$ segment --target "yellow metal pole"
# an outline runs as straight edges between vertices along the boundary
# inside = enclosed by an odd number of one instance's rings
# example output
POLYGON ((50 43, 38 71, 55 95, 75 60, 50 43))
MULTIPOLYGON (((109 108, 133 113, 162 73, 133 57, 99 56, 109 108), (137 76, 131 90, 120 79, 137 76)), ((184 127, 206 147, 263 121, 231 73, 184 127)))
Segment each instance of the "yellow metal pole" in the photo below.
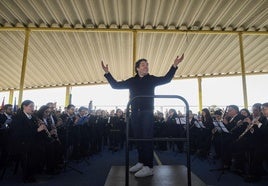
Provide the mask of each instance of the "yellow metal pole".
POLYGON ((136 43, 137 37, 137 31, 133 31, 133 75, 135 75, 136 74, 135 69, 136 56, 137 52, 137 46, 136 48, 137 42, 136 43))
POLYGON ((9 99, 8 103, 11 104, 13 104, 14 90, 10 90, 9 93, 9 99))
POLYGON ((199 105, 199 110, 201 114, 201 112, 203 107, 202 98, 202 78, 200 77, 198 77, 198 91, 199 105))
POLYGON ((241 64, 242 80, 242 81, 244 102, 244 107, 247 108, 248 108, 248 104, 247 91, 247 86, 245 72, 244 54, 243 45, 243 40, 242 33, 237 34, 239 35, 240 52, 241 64))
POLYGON ((65 106, 68 106, 70 101, 70 100, 71 86, 66 86, 66 90, 65 101, 65 106))
POLYGON ((24 50, 23 57, 22 67, 21 74, 20 85, 19 94, 18 105, 20 105, 22 101, 23 94, 23 90, 25 77, 27 62, 28 49, 30 34, 30 29, 26 29, 25 34, 24 50))

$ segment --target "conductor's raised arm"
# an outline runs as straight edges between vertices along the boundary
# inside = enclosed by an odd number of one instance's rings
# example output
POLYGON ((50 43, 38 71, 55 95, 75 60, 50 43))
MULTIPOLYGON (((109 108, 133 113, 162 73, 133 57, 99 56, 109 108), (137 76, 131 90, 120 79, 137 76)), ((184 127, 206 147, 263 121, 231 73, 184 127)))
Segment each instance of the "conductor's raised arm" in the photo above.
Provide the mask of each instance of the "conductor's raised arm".
POLYGON ((110 72, 109 71, 108 64, 104 65, 103 61, 101 61, 102 68, 106 74, 110 72))

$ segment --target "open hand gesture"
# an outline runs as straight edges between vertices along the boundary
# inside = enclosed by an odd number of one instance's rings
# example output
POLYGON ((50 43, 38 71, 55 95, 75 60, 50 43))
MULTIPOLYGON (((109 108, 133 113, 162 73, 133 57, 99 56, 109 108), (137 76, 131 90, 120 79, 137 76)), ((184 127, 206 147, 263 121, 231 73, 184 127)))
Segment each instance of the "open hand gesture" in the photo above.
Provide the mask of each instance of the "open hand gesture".
POLYGON ((182 62, 184 58, 184 54, 183 53, 181 57, 177 56, 177 57, 174 61, 174 62, 173 66, 176 67, 177 67, 178 64, 182 62))
POLYGON ((101 61, 102 69, 106 72, 104 73, 108 73, 109 72, 108 65, 109 64, 104 65, 103 61, 101 61))

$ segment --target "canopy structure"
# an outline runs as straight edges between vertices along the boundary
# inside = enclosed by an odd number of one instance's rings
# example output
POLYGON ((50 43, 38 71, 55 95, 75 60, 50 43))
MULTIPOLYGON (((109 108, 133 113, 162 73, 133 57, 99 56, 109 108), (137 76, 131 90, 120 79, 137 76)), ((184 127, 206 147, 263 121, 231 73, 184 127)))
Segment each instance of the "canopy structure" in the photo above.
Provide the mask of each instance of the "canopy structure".
POLYGON ((244 98, 246 105, 246 89, 245 74, 268 74, 268 0, 144 0, 42 0, 38 1, 32 0, 0 0, 0 70, 1 74, 0 91, 9 91, 20 90, 21 96, 24 89, 59 87, 69 87, 74 86, 107 83, 100 65, 102 60, 109 65, 110 70, 116 79, 123 80, 134 74, 134 62, 140 58, 145 58, 149 61, 151 74, 158 75, 164 75, 177 55, 185 54, 185 60, 181 65, 175 76, 176 79, 187 78, 199 78, 201 85, 201 78, 208 77, 239 75, 243 76, 244 98))

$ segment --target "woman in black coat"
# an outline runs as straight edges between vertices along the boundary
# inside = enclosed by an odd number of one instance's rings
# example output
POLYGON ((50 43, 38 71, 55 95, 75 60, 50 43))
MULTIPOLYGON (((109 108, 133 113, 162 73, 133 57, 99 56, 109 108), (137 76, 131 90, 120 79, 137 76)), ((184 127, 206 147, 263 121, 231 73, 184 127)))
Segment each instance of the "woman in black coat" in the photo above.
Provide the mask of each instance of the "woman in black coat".
POLYGON ((39 154, 37 149, 40 147, 39 140, 38 142, 40 132, 45 130, 45 125, 38 125, 38 120, 33 116, 34 110, 34 102, 30 100, 26 100, 21 103, 21 108, 18 112, 14 117, 11 124, 11 138, 13 145, 14 149, 14 153, 19 157, 21 163, 23 175, 23 181, 27 183, 28 182, 35 182, 34 174, 37 172, 38 167, 39 157, 41 157, 41 154, 39 154))

